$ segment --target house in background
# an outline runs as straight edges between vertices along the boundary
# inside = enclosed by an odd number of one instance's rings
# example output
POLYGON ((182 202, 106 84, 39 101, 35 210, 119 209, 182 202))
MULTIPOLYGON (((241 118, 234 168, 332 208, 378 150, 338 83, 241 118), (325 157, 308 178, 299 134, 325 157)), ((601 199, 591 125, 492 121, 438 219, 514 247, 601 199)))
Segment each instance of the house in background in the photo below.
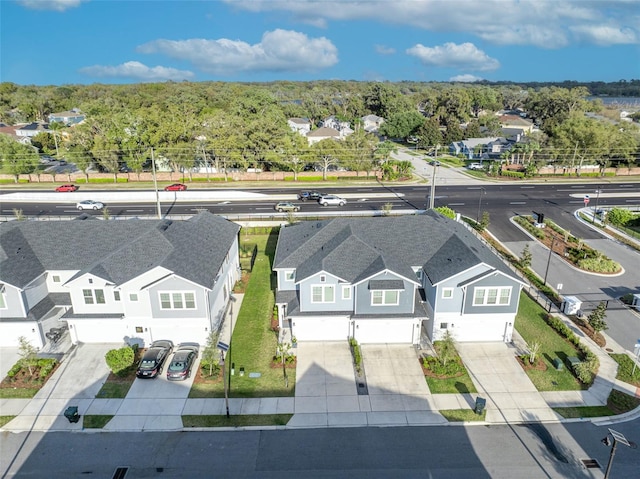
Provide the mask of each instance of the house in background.
POLYGON ((232 289, 239 276, 238 225, 207 212, 203 212, 185 221, 157 220, 102 220, 84 215, 73 221, 10 222, 0 225, 0 346, 17 346, 19 336, 25 336, 35 347, 41 347, 46 343, 45 334, 50 328, 67 324, 72 343, 125 342, 146 345, 156 339, 169 339, 175 342, 205 342, 210 331, 220 327, 229 302, 232 289))
POLYGON ((485 137, 483 138, 473 138, 451 143, 449 147, 450 154, 455 155, 463 154, 468 159, 481 158, 484 153, 487 153, 488 148, 487 145, 496 141, 499 137, 485 137))
POLYGON ((305 136, 311 131, 311 123, 309 119, 305 118, 290 118, 286 121, 291 130, 305 136))
POLYGON ((464 226, 433 211, 421 215, 366 218, 336 218, 331 220, 303 222, 281 228, 273 268, 277 278, 276 302, 281 330, 288 331, 300 341, 344 340, 354 338, 361 343, 419 343, 426 340, 439 340, 448 331, 459 341, 511 341, 522 282, 509 268, 464 226))
POLYGON ((534 123, 530 120, 519 115, 511 114, 503 114, 499 116, 499 120, 502 128, 518 128, 524 130, 525 134, 529 134, 534 131, 534 123))
POLYGON ((41 133, 47 133, 51 134, 53 132, 49 129, 49 125, 47 123, 37 122, 32 122, 32 123, 21 125, 16 125, 15 130, 15 134, 19 139, 26 138, 31 138, 41 133))
POLYGON ((326 139, 331 139, 338 140, 342 138, 340 132, 334 128, 322 127, 311 131, 306 135, 309 145, 312 145, 326 139))
POLYGON ((384 123, 385 119, 374 114, 370 114, 362 117, 361 118, 363 125, 363 127, 366 132, 373 133, 377 133, 380 126, 384 123))
POLYGON ((68 126, 80 123, 85 120, 86 117, 79 109, 75 108, 73 110, 56 113, 49 114, 48 118, 50 123, 60 122, 67 126, 68 126))

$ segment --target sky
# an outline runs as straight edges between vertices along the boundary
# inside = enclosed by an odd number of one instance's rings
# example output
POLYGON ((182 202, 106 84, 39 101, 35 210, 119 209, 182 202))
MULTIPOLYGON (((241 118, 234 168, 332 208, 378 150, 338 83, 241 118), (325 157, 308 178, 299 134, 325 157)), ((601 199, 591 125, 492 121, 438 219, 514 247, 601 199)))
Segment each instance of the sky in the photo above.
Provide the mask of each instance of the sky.
POLYGON ((640 78, 640 0, 187 0, 0 0, 0 80, 22 84, 49 85, 101 83, 114 84, 172 81, 241 81, 245 82, 335 80, 382 81, 546 81, 614 81, 640 78))

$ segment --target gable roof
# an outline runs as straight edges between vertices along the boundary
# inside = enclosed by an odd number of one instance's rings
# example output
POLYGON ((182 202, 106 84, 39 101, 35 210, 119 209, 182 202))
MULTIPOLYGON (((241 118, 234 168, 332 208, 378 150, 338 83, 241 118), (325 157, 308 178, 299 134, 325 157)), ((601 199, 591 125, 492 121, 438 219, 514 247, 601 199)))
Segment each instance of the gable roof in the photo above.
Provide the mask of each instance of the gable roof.
POLYGON ((76 276, 88 273, 93 274, 115 284, 121 284, 157 266, 161 266, 184 278, 211 289, 228 252, 237 237, 239 226, 225 219, 205 211, 185 221, 149 220, 104 221, 93 219, 81 221, 11 222, 0 224, 0 280, 21 288, 47 270, 78 270, 76 276))
POLYGON ((340 132, 334 128, 326 127, 321 127, 312 131, 307 134, 308 137, 340 137, 340 132))
POLYGON ((336 218, 331 220, 303 222, 281 229, 274 261, 274 269, 296 268, 296 281, 300 281, 320 271, 324 271, 355 284, 384 270, 388 270, 406 278, 415 279, 414 266, 422 266, 430 281, 434 284, 480 264, 485 264, 515 279, 510 269, 464 226, 433 211, 421 215, 390 217, 358 218, 336 218))

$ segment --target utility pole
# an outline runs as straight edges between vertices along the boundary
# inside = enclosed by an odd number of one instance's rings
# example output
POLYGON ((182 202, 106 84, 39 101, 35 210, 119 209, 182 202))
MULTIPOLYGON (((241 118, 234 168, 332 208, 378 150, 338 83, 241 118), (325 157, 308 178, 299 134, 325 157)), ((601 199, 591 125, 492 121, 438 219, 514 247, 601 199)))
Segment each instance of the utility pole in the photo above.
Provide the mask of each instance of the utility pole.
POLYGON ((553 252, 553 250, 555 243, 555 235, 552 239, 552 242, 550 247, 548 259, 545 272, 543 284, 544 285, 546 286, 547 277, 549 269, 551 257, 553 252))
POLYGON ((152 148, 151 148, 152 170, 153 174, 153 178, 155 193, 156 197, 157 211, 158 218, 161 219, 162 218, 160 201, 157 183, 156 170, 154 153, 154 149, 152 148))
POLYGON ((436 145, 434 158, 432 178, 430 194, 429 209, 434 209, 435 199, 435 191, 436 175, 436 171, 438 167, 437 156, 439 145, 436 145))

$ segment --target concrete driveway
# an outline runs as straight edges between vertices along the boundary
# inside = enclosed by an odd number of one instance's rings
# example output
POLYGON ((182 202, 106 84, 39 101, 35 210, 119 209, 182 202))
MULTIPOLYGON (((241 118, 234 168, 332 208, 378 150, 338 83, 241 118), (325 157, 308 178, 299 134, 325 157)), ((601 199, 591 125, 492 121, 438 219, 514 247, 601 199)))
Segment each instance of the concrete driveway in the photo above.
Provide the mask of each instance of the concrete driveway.
POLYGON ((430 392, 413 346, 404 344, 366 344, 361 346, 365 371, 371 411, 430 411, 435 409, 430 392))
POLYGON ((486 398, 486 421, 499 423, 510 422, 535 421, 555 421, 560 417, 550 408, 542 396, 537 390, 515 358, 515 350, 504 343, 458 343, 456 347, 465 365, 478 392, 478 396, 486 398))

